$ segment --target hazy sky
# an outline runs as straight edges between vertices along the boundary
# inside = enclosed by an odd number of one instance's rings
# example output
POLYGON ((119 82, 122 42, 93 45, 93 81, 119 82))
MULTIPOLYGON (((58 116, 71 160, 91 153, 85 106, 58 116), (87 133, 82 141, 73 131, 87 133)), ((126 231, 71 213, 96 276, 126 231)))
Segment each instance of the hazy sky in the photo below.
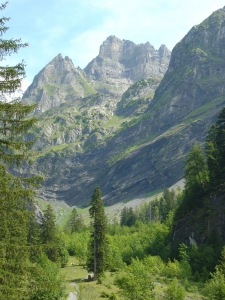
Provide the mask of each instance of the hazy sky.
POLYGON ((10 17, 11 19, 7 24, 10 28, 2 38, 22 38, 22 42, 29 42, 29 47, 22 49, 16 54, 12 55, 7 62, 9 65, 20 62, 23 58, 26 62, 27 81, 32 82, 34 76, 49 62, 60 53, 64 56, 69 56, 73 61, 74 65, 83 68, 95 57, 98 55, 99 47, 106 38, 110 35, 114 35, 121 39, 131 40, 137 44, 150 42, 157 50, 163 43, 171 50, 193 26, 200 23, 214 11, 225 6, 225 0, 190 0, 186 1, 178 0, 10 0, 6 9, 0 12, 2 16, 10 17))

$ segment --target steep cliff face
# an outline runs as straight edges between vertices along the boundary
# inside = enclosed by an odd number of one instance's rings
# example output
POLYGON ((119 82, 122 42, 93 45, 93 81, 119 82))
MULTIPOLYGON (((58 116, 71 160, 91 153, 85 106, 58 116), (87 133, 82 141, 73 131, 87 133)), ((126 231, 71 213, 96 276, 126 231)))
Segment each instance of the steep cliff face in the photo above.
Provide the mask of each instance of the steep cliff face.
POLYGON ((38 103, 38 108, 35 113, 42 113, 50 109, 57 107, 63 103, 73 103, 73 105, 79 105, 82 98, 92 95, 98 92, 111 96, 111 98, 118 101, 125 90, 138 80, 143 78, 147 79, 151 76, 155 76, 160 75, 161 79, 167 69, 170 58, 170 51, 163 44, 158 51, 149 43, 137 45, 130 41, 120 40, 114 36, 111 36, 101 45, 99 54, 96 58, 92 60, 84 70, 80 68, 75 68, 71 59, 67 55, 64 59, 60 53, 36 75, 32 83, 23 96, 23 102, 28 103, 38 103))
MULTIPOLYGON (((46 137, 51 146, 53 138, 58 137, 67 128, 73 130, 79 126, 79 135, 72 144, 58 144, 44 152, 38 159, 35 166, 37 170, 45 173, 46 179, 40 191, 40 196, 47 199, 60 199, 72 204, 88 203, 91 195, 96 185, 100 185, 105 203, 110 204, 142 195, 148 192, 170 186, 181 178, 183 174, 183 158, 192 145, 197 141, 204 142, 209 126, 215 121, 217 113, 225 103, 225 11, 221 8, 199 25, 192 28, 188 34, 173 49, 169 67, 161 83, 157 82, 156 75, 160 77, 160 67, 155 67, 158 73, 145 80, 141 80, 129 88, 119 100, 115 95, 117 85, 119 94, 128 81, 132 82, 146 67, 153 56, 144 59, 140 53, 149 53, 153 50, 151 45, 140 45, 136 46, 131 42, 121 41, 111 36, 101 48, 99 56, 90 63, 85 70, 88 79, 96 90, 105 90, 104 94, 91 95, 83 99, 81 104, 75 107, 72 103, 57 108, 57 118, 51 110, 45 114, 47 123, 57 126, 58 133, 52 131, 52 138, 46 137), (49 122, 50 111, 53 119, 49 122), (154 86, 158 87, 154 95, 154 86), (140 54, 134 58, 134 53, 140 54)), ((162 46, 157 55, 157 61, 164 63, 166 48, 162 46)))
POLYGON ((131 84, 143 78, 147 79, 152 76, 163 76, 167 69, 170 59, 171 53, 164 44, 157 51, 149 42, 137 45, 129 40, 121 40, 114 36, 110 36, 103 43, 100 48, 99 55, 89 63, 85 69, 87 76, 92 82, 96 90, 102 92, 111 87, 111 92, 121 96, 131 84), (99 85, 99 81, 103 84, 99 85))
POLYGON ((59 54, 36 75, 32 83, 27 90, 23 96, 23 102, 28 103, 38 103, 38 108, 36 113, 41 113, 58 106, 66 102, 73 102, 74 104, 79 103, 82 98, 90 94, 96 93, 90 84, 86 80, 84 72, 80 68, 75 68, 71 59, 67 55, 64 59, 61 54, 59 54))
MULTIPOLYGON (((214 107, 223 101, 225 83, 225 22, 225 9, 220 9, 212 14, 212 15, 198 26, 194 26, 186 36, 175 46, 168 69, 156 93, 152 106, 161 106, 160 118, 165 124, 174 120, 178 121, 192 112, 199 107, 206 104, 210 105, 214 107)), ((153 108, 149 106, 149 111, 153 108)))

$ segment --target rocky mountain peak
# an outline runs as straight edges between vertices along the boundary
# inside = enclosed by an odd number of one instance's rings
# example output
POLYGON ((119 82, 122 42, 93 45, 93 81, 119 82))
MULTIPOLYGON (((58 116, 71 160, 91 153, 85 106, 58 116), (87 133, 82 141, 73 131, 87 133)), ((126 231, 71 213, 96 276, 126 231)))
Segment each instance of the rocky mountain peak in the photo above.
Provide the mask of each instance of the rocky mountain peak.
POLYGON ((223 9, 219 9, 211 14, 208 18, 198 25, 192 27, 192 28, 178 44, 174 47, 173 51, 176 55, 172 55, 168 71, 171 71, 179 65, 181 60, 185 60, 189 61, 189 67, 196 64, 196 62, 202 63, 205 61, 215 63, 215 56, 219 55, 220 59, 223 59, 225 54, 225 12, 223 9))
POLYGON ((171 55, 171 51, 165 46, 167 45, 162 44, 158 50, 158 54, 160 59, 161 60, 165 58, 170 59, 171 55))
POLYGON ((152 76, 163 76, 166 71, 167 70, 170 58, 170 52, 163 44, 158 51, 148 42, 144 44, 136 44, 128 40, 121 40, 115 36, 112 35, 107 38, 100 47, 99 55, 89 63, 84 70, 88 78, 98 92, 106 91, 108 88, 110 92, 121 96, 130 85, 141 79, 147 79, 152 76), (103 84, 99 87, 99 81, 103 84))
POLYGON ((121 40, 112 34, 104 41, 100 47, 99 55, 89 63, 84 70, 75 67, 71 59, 67 56, 63 57, 61 52, 49 62, 35 77, 32 83, 23 96, 24 103, 39 103, 39 108, 36 113, 43 112, 51 108, 58 106, 63 103, 69 101, 76 101, 97 92, 107 94, 111 97, 118 100, 122 95, 132 84, 141 79, 147 79, 151 77, 158 76, 162 78, 167 69, 170 58, 170 52, 163 44, 158 51, 148 42, 144 44, 137 45, 131 41, 127 40, 121 40))
POLYGON ((99 57, 104 59, 109 58, 113 60, 118 61, 120 60, 123 53, 123 41, 122 41, 118 38, 117 37, 112 35, 107 38, 100 47, 99 56, 99 57))
POLYGON ((65 102, 70 101, 77 101, 86 96, 86 90, 89 89, 90 93, 96 93, 85 81, 85 75, 80 68, 75 68, 71 59, 67 55, 64 59, 61 54, 59 54, 49 62, 35 77, 32 83, 23 96, 23 101, 26 103, 39 103, 37 113, 43 112, 51 108, 56 107, 65 102))

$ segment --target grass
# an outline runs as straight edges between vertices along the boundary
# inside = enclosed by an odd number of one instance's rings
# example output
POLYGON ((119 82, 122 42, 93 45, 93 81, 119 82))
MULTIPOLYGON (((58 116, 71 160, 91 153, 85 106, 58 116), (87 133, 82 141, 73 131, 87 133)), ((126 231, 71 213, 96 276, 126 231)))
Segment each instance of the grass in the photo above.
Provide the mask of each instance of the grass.
POLYGON ((55 93, 58 87, 57 85, 45 84, 44 83, 44 87, 47 92, 49 95, 49 96, 53 96, 55 93))
POLYGON ((158 190, 157 190, 147 193, 147 197, 151 197, 156 195, 159 196, 161 195, 164 189, 160 189, 158 190))
POLYGON ((104 124, 104 128, 115 127, 119 128, 120 126, 121 128, 122 123, 126 122, 124 121, 129 121, 132 119, 130 118, 122 118, 116 115, 114 115, 104 124))
MULTIPOLYGON (((61 274, 65 281, 66 287, 66 292, 68 297, 70 292, 75 292, 79 289, 82 294, 82 298, 87 300, 91 299, 95 300, 108 299, 109 295, 113 293, 116 294, 116 299, 122 300, 121 292, 119 288, 113 284, 116 276, 119 272, 106 272, 104 277, 101 283, 97 283, 96 281, 85 281, 88 275, 88 273, 84 266, 78 264, 78 260, 74 257, 70 257, 66 267, 60 269, 61 274), (105 295, 105 297, 101 297, 101 295, 105 295)), ((192 280, 179 280, 180 284, 185 288, 186 292, 186 299, 193 300, 201 300, 206 299, 204 295, 204 284, 201 282, 196 282, 192 280)), ((152 280, 154 284, 154 292, 156 296, 156 299, 163 299, 168 284, 173 280, 162 276, 155 275, 157 276, 152 276, 152 280)))
POLYGON ((88 272, 83 266, 78 264, 78 260, 74 257, 70 257, 66 267, 60 269, 61 274, 65 280, 66 286, 66 292, 68 296, 70 292, 76 292, 77 289, 80 289, 83 294, 88 293, 90 290, 93 298, 88 298, 91 299, 103 299, 100 294, 104 293, 109 295, 113 293, 117 294, 117 298, 118 300, 122 299, 118 295, 120 289, 113 284, 116 273, 114 272, 106 272, 101 284, 97 283, 96 281, 92 281, 88 282, 84 280, 88 276, 88 272), (72 266, 71 263, 76 264, 72 266), (95 294, 95 298, 94 297, 95 294))
POLYGON ((97 92, 82 78, 80 77, 77 79, 80 84, 84 89, 84 97, 86 97, 90 95, 94 94, 97 92))

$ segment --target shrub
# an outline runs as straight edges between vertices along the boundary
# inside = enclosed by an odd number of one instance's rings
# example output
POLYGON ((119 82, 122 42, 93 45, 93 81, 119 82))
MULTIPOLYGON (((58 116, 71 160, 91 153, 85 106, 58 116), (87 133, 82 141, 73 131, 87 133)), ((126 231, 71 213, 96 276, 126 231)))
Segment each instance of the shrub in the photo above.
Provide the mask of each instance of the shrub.
POLYGON ((179 283, 177 279, 173 279, 173 280, 168 286, 165 292, 165 299, 168 300, 184 300, 185 298, 185 294, 186 294, 184 289, 179 283))

